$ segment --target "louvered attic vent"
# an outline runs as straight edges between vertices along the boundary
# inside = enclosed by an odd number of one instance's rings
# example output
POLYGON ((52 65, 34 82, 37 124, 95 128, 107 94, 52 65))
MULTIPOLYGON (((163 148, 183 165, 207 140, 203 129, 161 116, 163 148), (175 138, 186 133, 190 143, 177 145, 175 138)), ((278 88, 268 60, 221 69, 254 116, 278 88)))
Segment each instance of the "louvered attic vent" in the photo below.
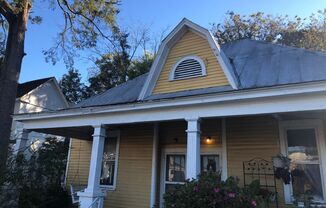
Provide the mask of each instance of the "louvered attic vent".
POLYGON ((170 80, 177 80, 191 78, 206 75, 205 65, 201 59, 195 56, 188 56, 190 57, 185 57, 178 61, 175 65, 172 71, 170 78, 170 80))

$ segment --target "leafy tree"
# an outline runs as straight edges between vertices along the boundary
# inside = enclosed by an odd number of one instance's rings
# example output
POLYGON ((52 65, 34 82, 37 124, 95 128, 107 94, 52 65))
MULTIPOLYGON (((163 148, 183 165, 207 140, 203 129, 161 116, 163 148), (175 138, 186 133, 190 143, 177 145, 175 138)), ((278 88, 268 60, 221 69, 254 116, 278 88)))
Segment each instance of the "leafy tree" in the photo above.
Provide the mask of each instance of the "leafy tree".
POLYGON ((278 16, 267 15, 261 12, 254 13, 249 16, 237 14, 233 12, 228 12, 226 17, 223 23, 213 24, 212 30, 214 34, 218 39, 219 43, 225 43, 246 38, 256 40, 261 40, 296 47, 319 51, 326 51, 326 9, 320 10, 315 14, 313 14, 308 18, 303 19, 296 15, 292 20, 287 15, 283 16, 282 15, 278 16))
POLYGON ((154 56, 150 53, 147 52, 142 56, 140 58, 133 61, 132 62, 130 67, 128 71, 128 79, 133 79, 136 77, 146 73, 149 71, 154 59, 154 56))
POLYGON ((62 78, 59 83, 60 87, 68 102, 73 103, 77 103, 87 96, 86 93, 86 86, 82 83, 81 82, 81 76, 77 69, 70 69, 66 75, 65 73, 62 77, 62 78))
POLYGON ((0 192, 0 201, 1 207, 5 208, 9 207, 28 208, 33 207, 37 208, 46 207, 50 208, 61 207, 69 207, 71 200, 66 190, 62 188, 61 183, 64 179, 65 169, 67 161, 68 145, 69 147, 68 140, 63 141, 59 141, 55 138, 47 138, 47 141, 28 159, 21 153, 16 157, 13 153, 7 163, 6 176, 4 186, 1 187, 0 192))
POLYGON ((150 53, 146 52, 139 58, 133 58, 134 56, 135 50, 131 50, 131 47, 128 42, 128 38, 129 34, 125 33, 119 33, 116 37, 119 43, 119 47, 114 52, 103 55, 100 59, 96 60, 96 71, 88 78, 89 86, 87 89, 88 95, 89 96, 103 92, 109 89, 136 77, 147 72, 148 72, 153 60, 153 57, 150 53))
MULTIPOLYGON (((116 29, 115 17, 118 12, 117 6, 119 0, 49 0, 47 1, 53 10, 59 10, 63 15, 64 25, 61 31, 59 31, 55 46, 43 52, 48 60, 54 63, 62 56, 69 67, 73 64, 73 58, 77 50, 93 48, 103 44, 110 45, 114 44, 110 36, 111 32, 115 33, 116 29)), ((17 89, 17 82, 19 78, 23 57, 25 56, 24 47, 25 35, 28 23, 41 23, 41 17, 37 16, 30 16, 33 6, 33 0, 0 0, 0 24, 4 30, 0 30, 1 36, 0 42, 4 45, 0 47, 5 50, 3 54, 3 62, 0 69, 0 164, 0 175, 1 177, 7 156, 11 125, 12 121, 11 115, 14 109, 15 97, 17 89)))

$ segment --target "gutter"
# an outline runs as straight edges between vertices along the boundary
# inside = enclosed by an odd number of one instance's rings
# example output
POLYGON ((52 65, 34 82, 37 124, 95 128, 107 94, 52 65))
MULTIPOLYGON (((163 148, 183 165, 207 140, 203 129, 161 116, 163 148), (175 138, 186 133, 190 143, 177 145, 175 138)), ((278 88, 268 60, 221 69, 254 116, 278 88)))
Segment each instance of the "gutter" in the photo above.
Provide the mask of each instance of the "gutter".
POLYGON ((160 100, 145 101, 136 103, 104 106, 98 106, 81 108, 67 109, 60 110, 52 112, 21 114, 13 115, 14 120, 20 121, 29 120, 33 120, 49 118, 53 118, 77 116, 101 114, 106 113, 114 113, 157 108, 177 107, 180 106, 204 104, 231 101, 238 101, 242 100, 264 98, 280 96, 288 96, 302 94, 322 92, 326 92, 326 81, 319 81, 317 82, 311 82, 270 87, 240 90, 229 92, 216 93, 207 95, 197 95, 180 98, 172 98, 160 100))

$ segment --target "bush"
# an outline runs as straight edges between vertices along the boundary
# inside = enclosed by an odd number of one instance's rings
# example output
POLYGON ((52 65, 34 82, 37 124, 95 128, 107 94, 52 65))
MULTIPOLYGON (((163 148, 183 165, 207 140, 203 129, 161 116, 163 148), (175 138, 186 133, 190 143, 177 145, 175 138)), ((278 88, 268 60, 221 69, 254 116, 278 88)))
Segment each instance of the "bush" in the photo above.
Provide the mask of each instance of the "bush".
POLYGON ((210 172, 201 174, 197 180, 186 181, 184 185, 169 191, 164 195, 165 205, 166 208, 215 208, 219 207, 228 208, 259 208, 266 207, 270 195, 260 189, 259 181, 255 181, 248 187, 244 188, 238 187, 238 180, 233 177, 229 177, 226 181, 222 181, 220 174, 210 172))
POLYGON ((64 208, 71 207, 71 200, 69 194, 61 185, 61 183, 64 178, 68 148, 68 143, 63 141, 59 141, 55 138, 48 138, 38 151, 32 154, 30 158, 26 158, 25 154, 18 154, 17 156, 11 153, 7 163, 7 167, 5 177, 0 179, 4 185, 0 187, 0 208, 10 208, 14 207, 23 208, 52 208, 59 207, 64 208))

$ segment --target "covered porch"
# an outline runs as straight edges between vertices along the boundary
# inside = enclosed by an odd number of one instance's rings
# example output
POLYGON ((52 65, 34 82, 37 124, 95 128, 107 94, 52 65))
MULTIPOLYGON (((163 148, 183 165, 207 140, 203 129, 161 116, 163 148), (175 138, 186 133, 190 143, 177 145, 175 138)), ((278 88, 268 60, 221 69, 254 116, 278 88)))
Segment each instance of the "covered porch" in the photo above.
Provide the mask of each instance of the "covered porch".
POLYGON ((284 186, 281 181, 277 180, 278 199, 280 207, 292 201, 294 193, 305 191, 306 187, 312 186, 317 198, 321 200, 325 199, 325 189, 326 173, 324 169, 326 160, 325 139, 324 135, 326 111, 309 111, 238 116, 216 117, 197 117, 164 121, 123 123, 79 126, 69 127, 33 128, 25 122, 25 129, 71 137, 69 163, 67 168, 66 185, 84 185, 86 189, 78 193, 81 207, 151 207, 162 204, 163 193, 174 186, 182 184, 184 179, 196 178, 199 173, 207 170, 220 171, 224 180, 229 176, 235 176, 239 178, 242 186, 244 181, 243 162, 256 158, 260 158, 271 161, 272 157, 280 153, 284 154, 305 152, 307 150, 316 152, 310 156, 315 157, 310 161, 303 158, 301 168, 310 169, 309 174, 316 180, 310 180, 306 178, 304 183, 284 186))
POLYGON ((224 179, 228 176, 237 176, 243 184, 243 162, 258 157, 270 161, 271 157, 281 153, 286 154, 290 152, 309 153, 309 160, 301 160, 301 166, 311 166, 317 180, 304 183, 297 187, 289 185, 283 187, 282 183, 278 180, 277 188, 280 204, 290 203, 296 191, 302 192, 309 186, 315 188, 316 198, 325 199, 326 164, 324 131, 325 127, 326 94, 324 84, 316 82, 307 84, 265 88, 252 90, 240 90, 236 92, 217 93, 171 99, 154 100, 128 104, 73 108, 53 112, 17 115, 13 116, 15 120, 23 123, 26 134, 22 134, 21 140, 16 142, 24 141, 24 136, 30 131, 36 131, 72 137, 68 167, 67 184, 84 184, 87 188, 79 194, 81 208, 96 207, 152 207, 162 202, 162 195, 166 189, 181 183, 183 178, 195 178, 210 160, 214 163, 209 168, 220 170, 224 179), (106 176, 102 171, 103 161, 106 165, 106 176), (177 165, 170 166, 167 161, 177 165))

